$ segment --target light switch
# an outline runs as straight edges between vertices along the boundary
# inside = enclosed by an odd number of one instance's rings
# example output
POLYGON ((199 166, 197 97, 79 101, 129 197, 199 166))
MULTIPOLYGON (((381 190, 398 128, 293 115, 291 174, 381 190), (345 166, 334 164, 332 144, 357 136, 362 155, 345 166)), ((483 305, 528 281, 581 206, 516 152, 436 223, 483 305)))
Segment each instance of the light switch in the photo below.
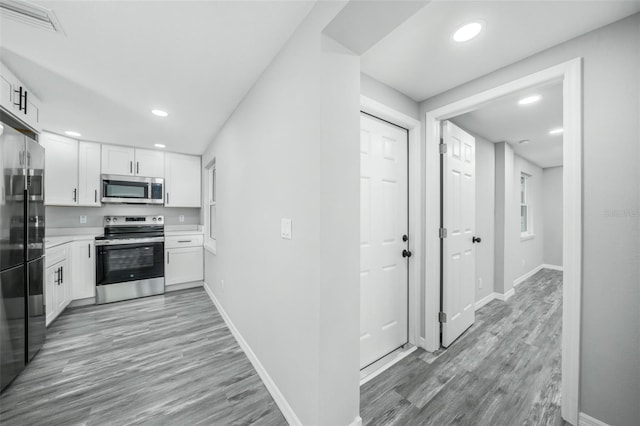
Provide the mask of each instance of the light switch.
POLYGON ((182 223, 184 222, 184 215, 179 215, 179 222, 182 223))
POLYGON ((81 225, 82 224, 86 224, 87 222, 87 216, 85 215, 80 215, 79 220, 81 225))
POLYGON ((281 221, 281 238, 291 240, 292 238, 292 220, 287 218, 282 218, 281 221))

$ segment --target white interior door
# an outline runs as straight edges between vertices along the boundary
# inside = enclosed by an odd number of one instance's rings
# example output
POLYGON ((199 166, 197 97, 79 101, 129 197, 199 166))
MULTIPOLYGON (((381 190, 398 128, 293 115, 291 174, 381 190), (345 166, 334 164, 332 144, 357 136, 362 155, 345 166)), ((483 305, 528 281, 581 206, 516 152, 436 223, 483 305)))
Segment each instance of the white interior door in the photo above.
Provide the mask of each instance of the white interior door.
POLYGON ((474 279, 475 275, 475 250, 473 242, 475 227, 475 138, 450 122, 446 121, 443 124, 443 141, 446 145, 446 152, 443 156, 442 176, 443 182, 443 226, 448 234, 443 239, 443 272, 442 306, 445 316, 442 326, 442 346, 447 347, 472 325, 475 319, 474 305, 475 297, 474 279))
POLYGON ((403 236, 408 234, 408 176, 407 155, 408 135, 406 130, 361 113, 361 163, 360 296, 361 337, 360 342, 360 368, 365 367, 405 344, 408 340, 408 257, 403 257, 403 250, 408 250, 408 243, 403 240, 403 236))

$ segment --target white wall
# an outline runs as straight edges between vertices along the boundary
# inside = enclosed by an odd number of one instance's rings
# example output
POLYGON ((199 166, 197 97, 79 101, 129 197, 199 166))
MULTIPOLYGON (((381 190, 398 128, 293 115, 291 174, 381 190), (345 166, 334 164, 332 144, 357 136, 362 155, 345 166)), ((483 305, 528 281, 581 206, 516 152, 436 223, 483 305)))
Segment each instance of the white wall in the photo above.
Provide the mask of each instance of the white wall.
POLYGON ((507 251, 511 254, 510 260, 511 272, 509 278, 511 282, 543 264, 544 234, 544 207, 542 193, 543 189, 543 173, 542 168, 517 155, 514 155, 513 180, 513 188, 515 192, 513 198, 513 203, 510 208, 515 220, 511 221, 512 225, 508 231, 510 233, 509 240, 514 246, 507 251), (534 236, 525 240, 521 239, 520 216, 520 177, 523 172, 530 176, 527 180, 527 200, 529 207, 530 220, 534 236), (512 224, 517 221, 516 226, 512 224))
POLYGON ((636 425, 640 415, 640 326, 640 310, 637 305, 640 298, 640 214, 640 143, 640 103, 638 99, 640 82, 640 13, 623 20, 561 44, 423 102, 421 106, 421 119, 426 112, 455 101, 577 57, 583 57, 583 267, 580 382, 580 410, 590 416, 612 425, 636 425), (615 326, 602 318, 616 318, 615 326))
POLYGON ((544 239, 544 263, 550 265, 563 266, 562 256, 563 244, 562 238, 563 230, 562 206, 563 200, 563 166, 543 169, 543 205, 544 239))
POLYGON ((366 74, 361 73, 361 94, 377 101, 391 108, 419 121, 419 104, 412 99, 392 88, 366 74))
POLYGON ((359 103, 360 89, 359 58, 350 54, 320 33, 342 6, 339 2, 319 2, 256 83, 203 155, 203 166, 216 157, 217 187, 217 255, 207 252, 205 259, 205 280, 301 422, 310 425, 326 424, 339 425, 353 422, 359 410, 359 196, 359 103), (280 218, 292 218, 292 240, 280 239, 280 218))

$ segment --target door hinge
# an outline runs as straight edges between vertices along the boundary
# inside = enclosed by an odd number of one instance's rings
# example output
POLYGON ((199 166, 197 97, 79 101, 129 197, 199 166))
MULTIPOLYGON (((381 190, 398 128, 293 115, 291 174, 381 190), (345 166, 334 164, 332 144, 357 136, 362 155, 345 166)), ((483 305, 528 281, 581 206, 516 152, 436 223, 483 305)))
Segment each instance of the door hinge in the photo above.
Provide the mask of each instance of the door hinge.
POLYGON ((447 317, 446 313, 442 312, 439 312, 438 316, 440 324, 441 323, 446 323, 447 319, 447 317))
POLYGON ((443 143, 442 139, 441 142, 439 145, 439 153, 442 155, 447 153, 447 144, 443 143))
POLYGON ((445 228, 439 228, 439 238, 442 239, 446 238, 447 236, 447 229, 445 228))

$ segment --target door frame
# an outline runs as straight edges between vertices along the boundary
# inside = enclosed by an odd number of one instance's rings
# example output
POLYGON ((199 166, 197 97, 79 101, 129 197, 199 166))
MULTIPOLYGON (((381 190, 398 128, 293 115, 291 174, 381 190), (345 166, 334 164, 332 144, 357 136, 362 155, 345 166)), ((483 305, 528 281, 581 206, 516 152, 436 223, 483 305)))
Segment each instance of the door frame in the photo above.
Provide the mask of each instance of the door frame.
POLYGON ((561 389, 562 399, 561 412, 563 418, 573 425, 578 425, 579 400, 580 332, 582 269, 582 59, 579 57, 426 112, 425 138, 425 193, 427 201, 425 215, 425 293, 424 297, 425 311, 425 331, 424 348, 430 352, 439 349, 439 327, 438 316, 440 300, 440 239, 438 233, 440 218, 440 203, 428 201, 440 199, 440 166, 439 161, 440 121, 472 111, 491 101, 527 88, 552 81, 563 81, 563 222, 563 290, 561 389))
POLYGON ((408 175, 409 227, 409 250, 412 254, 408 269, 408 339, 410 344, 418 346, 419 341, 420 303, 419 288, 423 264, 422 243, 423 228, 420 216, 422 186, 421 172, 420 121, 404 114, 368 97, 360 95, 360 110, 408 130, 408 161, 409 171, 408 175))

